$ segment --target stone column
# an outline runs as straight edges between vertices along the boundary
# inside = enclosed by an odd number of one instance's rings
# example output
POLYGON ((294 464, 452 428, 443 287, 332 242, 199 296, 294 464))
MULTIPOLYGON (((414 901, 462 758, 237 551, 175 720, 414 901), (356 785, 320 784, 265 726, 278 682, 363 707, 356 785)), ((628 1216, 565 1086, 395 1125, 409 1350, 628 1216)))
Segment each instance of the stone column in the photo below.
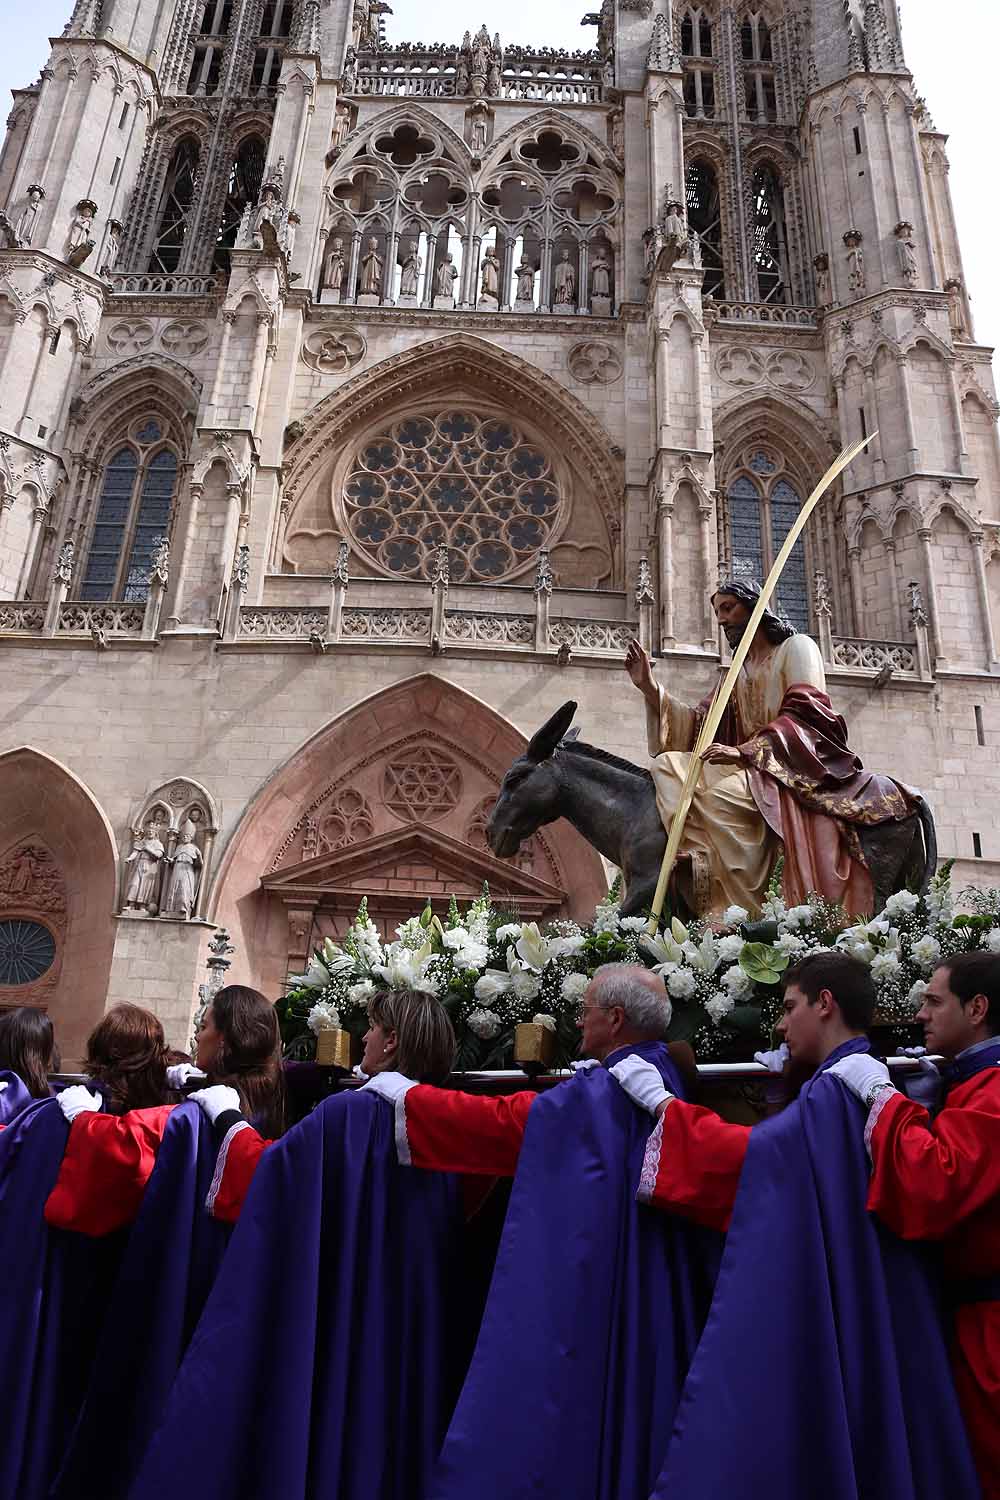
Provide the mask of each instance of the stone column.
POLYGON ((861 639, 864 635, 864 628, 863 587, 860 560, 860 546, 852 546, 848 550, 850 573, 851 596, 854 630, 855 636, 861 639))
POLYGON ((897 640, 902 640, 904 633, 902 613, 902 583, 895 541, 891 537, 885 539, 884 544, 889 563, 892 582, 892 594, 893 624, 897 640))
POLYGON ((340 541, 338 548, 338 559, 331 578, 331 593, 328 616, 327 637, 329 641, 336 642, 341 639, 343 610, 349 579, 348 567, 349 549, 346 541, 340 541))
POLYGON ((211 393, 209 419, 214 422, 220 396, 223 377, 228 367, 228 355, 233 328, 236 318, 236 310, 224 309, 221 314, 223 326, 221 342, 217 360, 217 365, 211 393))
POLYGON ((67 598, 72 578, 74 559, 74 541, 66 540, 62 545, 52 577, 43 629, 43 634, 47 637, 54 637, 58 632, 61 607, 67 598))
POLYGON ((831 667, 834 663, 831 618, 831 606, 829 588, 825 572, 817 569, 814 573, 814 606, 817 624, 821 654, 825 664, 831 667))
POLYGON ((673 649, 676 645, 674 622, 673 563, 673 525, 674 503, 661 492, 657 502, 658 562, 660 608, 660 650, 673 649))
POLYGON ((550 566, 548 550, 542 549, 539 553, 534 585, 535 613, 534 648, 536 652, 545 653, 549 648, 549 615, 551 595, 553 586, 553 577, 550 566))
POLYGON ((652 653, 655 648, 653 636, 653 614, 655 601, 648 558, 644 554, 640 559, 635 599, 638 616, 638 638, 644 650, 652 653))
POLYGON ((703 637, 702 644, 707 651, 715 651, 717 644, 717 625, 710 601, 713 584, 711 552, 711 504, 700 499, 699 504, 699 524, 703 574, 703 637))
POLYGON ((908 457, 910 471, 914 472, 920 468, 920 455, 917 443, 907 361, 905 355, 899 354, 897 358, 897 364, 900 374, 901 388, 907 437, 908 457))
POLYGON ((241 425, 249 429, 253 429, 260 401, 268 341, 269 314, 259 311, 256 315, 256 332, 251 369, 247 384, 247 401, 243 406, 244 418, 241 425))
POLYGON ((935 668, 947 664, 943 651, 936 591, 935 573, 930 528, 920 528, 918 532, 925 572, 927 591, 927 608, 932 650, 935 668))
POLYGON ((223 638, 227 641, 234 641, 238 639, 241 607, 249 585, 250 565, 250 548, 245 542, 238 545, 227 598, 223 638))
POLYGON ((656 367, 658 422, 658 446, 663 447, 669 444, 671 424, 670 405, 670 329, 656 329, 656 367))
POLYGON ((953 360, 948 371, 948 396, 955 428, 956 440, 956 471, 964 476, 969 473, 968 453, 965 439, 963 417, 956 372, 956 361, 953 360))
POLYGON ((436 548, 432 592, 431 619, 430 632, 432 653, 437 654, 444 649, 446 633, 446 614, 447 594, 450 582, 449 571, 449 549, 445 543, 436 548))
POLYGON ((984 643, 986 647, 985 660, 986 670, 992 673, 1000 673, 1000 662, 997 658, 996 643, 989 598, 989 592, 983 548, 984 537, 982 532, 969 533, 969 538, 982 622, 984 643))
POLYGON ((579 244, 577 279, 577 314, 588 314, 590 310, 589 269, 589 249, 587 240, 582 240, 579 244))

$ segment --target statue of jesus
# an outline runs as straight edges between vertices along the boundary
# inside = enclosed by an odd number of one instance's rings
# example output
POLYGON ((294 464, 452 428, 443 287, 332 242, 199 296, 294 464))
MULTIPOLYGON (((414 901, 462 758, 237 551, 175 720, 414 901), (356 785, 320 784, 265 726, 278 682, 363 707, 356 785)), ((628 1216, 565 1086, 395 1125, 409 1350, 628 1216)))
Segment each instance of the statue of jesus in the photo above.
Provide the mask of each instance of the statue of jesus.
MULTIPOLYGON (((732 904, 754 912, 760 908, 778 852, 784 850, 783 891, 788 904, 802 904, 812 891, 858 915, 874 911, 874 888, 859 841, 859 828, 907 818, 917 809, 916 794, 887 777, 867 772, 848 746, 846 725, 827 697, 823 660, 812 638, 795 632, 767 609, 758 628, 715 740, 702 754, 704 765, 681 840, 678 875, 683 897, 693 911, 719 913, 732 904)), ((667 830, 678 807, 690 755, 711 698, 694 708, 674 697, 654 680, 648 653, 633 639, 624 660, 628 675, 646 700, 648 740, 658 807, 667 830)), ((725 580, 711 598, 715 614, 732 649, 740 643, 759 591, 735 580, 725 580)))

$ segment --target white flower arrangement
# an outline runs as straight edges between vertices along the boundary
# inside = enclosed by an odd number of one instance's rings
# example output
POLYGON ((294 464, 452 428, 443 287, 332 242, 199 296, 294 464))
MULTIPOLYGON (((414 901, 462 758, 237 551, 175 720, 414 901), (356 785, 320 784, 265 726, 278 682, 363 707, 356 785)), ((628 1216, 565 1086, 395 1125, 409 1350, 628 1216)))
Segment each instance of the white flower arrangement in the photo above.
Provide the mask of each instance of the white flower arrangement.
POLYGON ((579 1005, 595 970, 606 962, 639 963, 661 975, 673 1010, 670 1036, 693 1040, 700 1056, 749 1056, 767 1037, 776 1017, 782 976, 790 965, 819 950, 847 952, 870 966, 877 992, 880 1023, 911 1025, 933 968, 956 953, 976 948, 1000 954, 1000 890, 961 893, 967 913, 955 917, 956 900, 945 871, 924 895, 899 891, 875 919, 854 920, 817 896, 789 907, 773 893, 753 919, 743 907, 729 907, 720 922, 670 920, 653 933, 645 916, 624 916, 613 893, 601 902, 589 927, 563 920, 547 924, 509 919, 484 896, 461 914, 453 900, 446 916, 436 916, 431 907, 399 924, 391 941, 383 939, 364 906, 341 940, 325 939, 284 999, 286 1031, 304 1056, 318 1031, 331 1026, 349 1029, 358 1037, 366 1027, 369 1002, 377 989, 407 986, 437 995, 449 1010, 459 1042, 459 1067, 500 1067, 510 1060, 515 1026, 531 1020, 555 1030, 559 1062, 566 1064, 575 1051, 579 1005))

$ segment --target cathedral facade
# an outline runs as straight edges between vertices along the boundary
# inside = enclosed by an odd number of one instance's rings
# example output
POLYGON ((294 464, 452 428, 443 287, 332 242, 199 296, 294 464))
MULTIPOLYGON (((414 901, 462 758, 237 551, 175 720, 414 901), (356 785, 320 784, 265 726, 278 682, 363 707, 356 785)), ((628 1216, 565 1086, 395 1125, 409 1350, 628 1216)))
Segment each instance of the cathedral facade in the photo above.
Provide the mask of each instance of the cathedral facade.
POLYGON ((48 1004, 71 1062, 106 1004, 129 998, 159 1011, 174 1043, 184 1044, 214 932, 228 933, 234 976, 276 994, 322 936, 342 931, 363 894, 385 930, 431 900, 491 891, 530 918, 589 914, 607 882, 603 863, 564 820, 548 825, 509 863, 489 853, 484 825, 505 769, 552 710, 572 697, 584 739, 643 764, 643 708, 620 666, 632 634, 656 651, 660 678, 693 700, 715 680, 722 647, 708 597, 721 572, 762 580, 802 504, 843 445, 876 434, 811 519, 781 578, 780 610, 820 642, 831 694, 863 759, 924 791, 959 881, 1000 884, 1000 453, 990 351, 976 341, 949 192, 946 147, 907 71, 896 8, 882 0, 603 0, 584 51, 511 45, 474 15, 461 42, 394 41, 375 0, 79 0, 37 83, 15 93, 0 169, 0 1004, 48 1004))

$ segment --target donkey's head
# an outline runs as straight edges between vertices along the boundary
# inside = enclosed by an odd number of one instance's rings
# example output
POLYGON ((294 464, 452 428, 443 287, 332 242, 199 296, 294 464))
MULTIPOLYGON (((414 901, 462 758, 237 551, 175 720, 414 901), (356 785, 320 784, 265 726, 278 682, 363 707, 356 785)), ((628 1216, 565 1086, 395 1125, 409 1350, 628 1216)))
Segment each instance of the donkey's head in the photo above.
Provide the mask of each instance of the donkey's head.
POLYGON ((533 736, 525 752, 512 765, 505 776, 486 829, 490 849, 499 857, 511 857, 517 853, 521 843, 539 828, 561 816, 559 779, 551 756, 567 735, 577 707, 575 701, 568 701, 533 736))

